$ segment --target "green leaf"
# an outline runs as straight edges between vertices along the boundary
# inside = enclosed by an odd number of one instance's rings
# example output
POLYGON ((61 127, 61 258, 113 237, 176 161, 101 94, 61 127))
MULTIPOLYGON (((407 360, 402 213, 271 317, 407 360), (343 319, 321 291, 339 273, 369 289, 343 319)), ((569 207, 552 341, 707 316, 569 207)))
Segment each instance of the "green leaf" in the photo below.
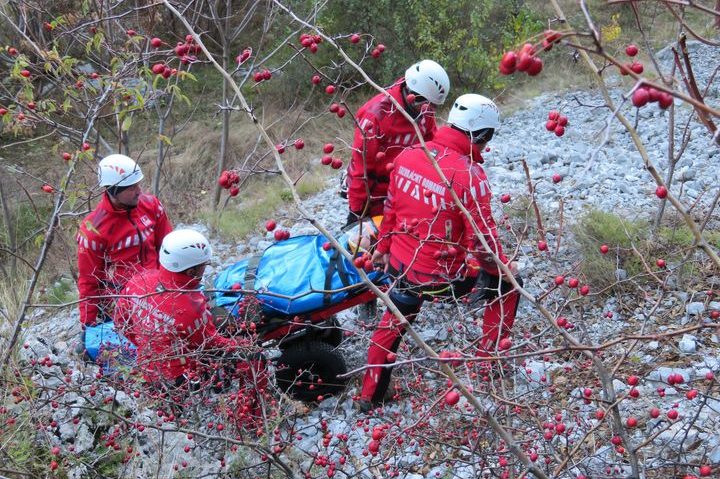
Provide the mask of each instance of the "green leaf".
POLYGON ((164 143, 169 146, 172 146, 172 142, 171 139, 167 136, 162 134, 158 134, 158 139, 164 143))
POLYGON ((130 128, 132 124, 132 117, 130 116, 126 116, 122 122, 121 126, 121 130, 124 131, 128 131, 130 128))

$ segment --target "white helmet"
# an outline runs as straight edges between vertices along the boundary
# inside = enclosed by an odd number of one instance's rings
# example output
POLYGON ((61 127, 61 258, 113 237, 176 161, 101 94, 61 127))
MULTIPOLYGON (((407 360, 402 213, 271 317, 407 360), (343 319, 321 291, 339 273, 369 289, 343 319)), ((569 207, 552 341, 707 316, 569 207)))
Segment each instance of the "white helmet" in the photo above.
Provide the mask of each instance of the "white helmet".
POLYGON ((100 160, 98 173, 100 186, 107 187, 124 187, 131 186, 141 181, 144 176, 138 164, 133 160, 127 156, 120 154, 112 154, 100 160))
POLYGON ((444 103, 449 92, 450 86, 449 78, 445 70, 437 63, 431 60, 423 60, 407 68, 405 75, 405 82, 409 90, 424 97, 433 104, 439 105, 444 103))
POLYGON ((493 101, 488 98, 478 94, 465 94, 457 98, 448 116, 448 122, 459 129, 470 133, 486 129, 496 129, 500 126, 499 117, 499 110, 493 101))
POLYGON ((212 254, 212 249, 207 239, 200 233, 194 230, 188 229, 179 229, 171 232, 164 237, 160 250, 159 263, 167 270, 173 272, 181 272, 198 265, 206 263, 210 261, 212 254))

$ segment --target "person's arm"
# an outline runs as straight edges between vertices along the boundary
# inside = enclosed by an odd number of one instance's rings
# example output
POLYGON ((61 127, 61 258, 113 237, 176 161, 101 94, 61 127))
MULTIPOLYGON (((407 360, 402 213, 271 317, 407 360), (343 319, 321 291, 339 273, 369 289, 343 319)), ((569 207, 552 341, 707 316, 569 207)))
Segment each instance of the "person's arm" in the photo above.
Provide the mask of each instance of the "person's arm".
POLYGON ((202 297, 201 293, 196 293, 198 296, 194 298, 188 298, 192 305, 188 308, 180 308, 188 312, 181 319, 180 324, 182 329, 188 346, 193 350, 232 349, 237 347, 237 342, 232 339, 220 335, 215 326, 213 315, 208 309, 205 301, 202 297))
MULTIPOLYGON (((493 217, 490 201, 492 196, 488 182, 484 174, 477 175, 470 172, 470 189, 466 191, 464 205, 468 210, 474 222, 493 253, 497 255, 503 264, 508 264, 508 259, 504 254, 498 236, 496 224, 493 217)), ((491 254, 483 245, 480 239, 476 237, 471 222, 463 214, 464 230, 460 245, 477 259, 482 269, 493 275, 499 275, 499 269, 491 254)))
MULTIPOLYGON (((116 301, 114 312, 113 321, 117 332, 125 336, 133 345, 137 346, 137 340, 133 331, 132 316, 132 304, 129 298, 121 297, 116 301)), ((131 294, 127 288, 122 291, 122 295, 127 295, 131 294)))
POLYGON ((99 312, 99 299, 91 297, 101 295, 101 286, 106 278, 104 255, 100 250, 101 246, 99 241, 89 236, 87 232, 81 229, 78 239, 78 252, 77 256, 78 272, 78 279, 77 283, 79 294, 79 299, 82 300, 79 304, 80 318, 81 323, 86 326, 94 326, 99 312))
POLYGON ((358 124, 355 129, 351 162, 348 171, 348 199, 350 211, 360 215, 365 208, 368 201, 368 192, 369 186, 366 172, 372 171, 380 148, 379 131, 379 126, 375 119, 370 117, 357 118, 358 124))
POLYGON ((157 215, 155 228, 156 242, 156 247, 158 252, 159 252, 162 242, 165 236, 173 230, 173 227, 161 202, 156 199, 157 203, 156 207, 157 215))
POLYGON ((378 240, 375 251, 381 255, 389 255, 393 232, 396 231, 397 215, 395 209, 394 203, 396 195, 395 169, 390 174, 390 180, 384 206, 383 215, 383 219, 378 232, 378 240))

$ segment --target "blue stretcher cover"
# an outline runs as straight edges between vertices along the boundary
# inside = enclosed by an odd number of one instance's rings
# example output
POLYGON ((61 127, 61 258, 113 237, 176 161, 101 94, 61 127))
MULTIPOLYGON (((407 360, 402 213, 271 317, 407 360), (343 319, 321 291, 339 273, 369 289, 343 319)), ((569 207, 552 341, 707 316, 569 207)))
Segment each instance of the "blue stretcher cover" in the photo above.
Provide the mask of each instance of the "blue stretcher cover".
MULTIPOLYGON (((229 290, 238 283, 242 289, 252 289, 258 292, 256 296, 261 303, 263 312, 270 315, 296 315, 318 310, 340 302, 358 293, 361 288, 350 288, 346 290, 327 294, 322 291, 338 290, 361 283, 361 278, 354 265, 332 248, 327 251, 322 246, 328 240, 322 235, 303 235, 275 243, 265 249, 259 260, 250 258, 239 261, 222 271, 215 282, 215 289, 229 290), (248 265, 252 269, 257 264, 251 288, 246 288, 246 278, 248 278, 248 265), (281 297, 266 293, 273 293, 285 296, 281 297)), ((231 309, 231 314, 236 314, 237 304, 243 295, 239 292, 215 292, 215 305, 231 309)), ((378 283, 385 281, 383 272, 373 271, 367 274, 371 281, 378 283)), ((347 242, 347 237, 339 240, 347 242)))
POLYGON ((134 364, 136 355, 136 348, 127 338, 115 331, 113 322, 109 321, 98 325, 86 327, 85 332, 85 346, 86 352, 92 361, 105 366, 110 366, 122 364, 128 365, 134 364))

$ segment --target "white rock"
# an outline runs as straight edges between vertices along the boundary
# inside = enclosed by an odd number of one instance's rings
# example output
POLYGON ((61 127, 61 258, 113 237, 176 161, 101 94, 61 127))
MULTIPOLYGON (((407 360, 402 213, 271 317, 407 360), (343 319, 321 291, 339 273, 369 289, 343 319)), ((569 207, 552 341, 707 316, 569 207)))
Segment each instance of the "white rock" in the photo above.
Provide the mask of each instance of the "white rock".
POLYGON ((684 334, 682 338, 678 344, 680 351, 686 354, 691 354, 696 352, 697 348, 696 341, 696 337, 688 334, 684 334))
POLYGON ((704 303, 700 302, 691 302, 686 305, 686 311, 688 315, 698 315, 702 314, 705 310, 705 306, 704 303))

